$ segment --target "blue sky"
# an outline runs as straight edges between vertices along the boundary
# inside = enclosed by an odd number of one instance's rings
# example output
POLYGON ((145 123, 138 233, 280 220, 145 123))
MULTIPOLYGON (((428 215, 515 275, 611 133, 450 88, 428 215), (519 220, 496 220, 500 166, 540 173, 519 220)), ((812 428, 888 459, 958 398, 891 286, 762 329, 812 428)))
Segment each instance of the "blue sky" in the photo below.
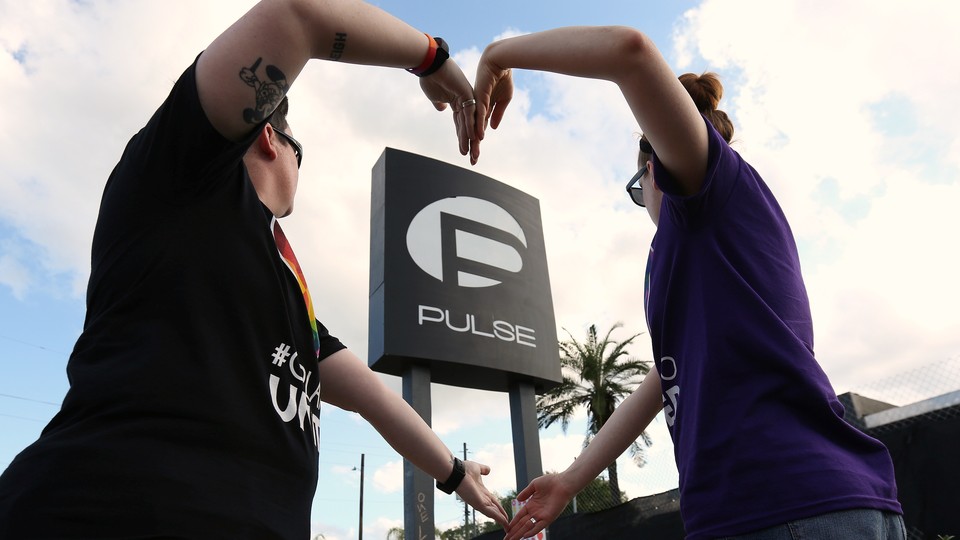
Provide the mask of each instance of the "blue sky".
MULTIPOLYGON (((765 177, 785 209, 797 237, 814 315, 818 357, 839 392, 851 390, 902 404, 928 396, 898 375, 931 364, 960 361, 960 295, 956 233, 960 228, 960 113, 955 105, 960 80, 949 75, 960 62, 960 7, 947 1, 917 1, 907 13, 891 1, 771 2, 759 1, 647 2, 598 0, 593 2, 485 2, 479 6, 393 1, 376 3, 418 28, 445 38, 470 79, 483 46, 499 36, 576 24, 625 24, 650 34, 677 72, 712 70, 722 75, 727 87, 722 105, 736 124, 735 146, 765 177)), ((0 468, 36 437, 67 391, 65 362, 82 327, 90 242, 103 183, 126 141, 156 108, 179 73, 210 40, 251 5, 251 1, 0 1, 0 245, 0 468)), ((621 338, 644 329, 639 282, 653 228, 645 214, 626 200, 622 186, 634 171, 637 127, 616 88, 608 83, 518 72, 517 94, 500 130, 488 135, 477 171, 524 190, 540 200, 560 337, 564 327, 580 338, 592 322, 603 328, 623 320, 621 338)), ((436 113, 421 95, 413 77, 401 71, 314 62, 291 91, 291 124, 306 149, 297 212, 283 223, 311 285, 320 319, 365 359, 370 169, 386 145, 469 167, 457 152, 448 115, 436 113)), ((357 416, 326 407, 321 424, 321 479, 314 507, 314 529, 332 539, 356 537, 359 455, 366 454, 364 533, 373 538, 402 523, 400 459, 357 416)), ((466 442, 472 458, 495 466, 488 485, 502 492, 515 488, 507 395, 434 386, 434 428, 457 453, 466 442)), ((670 445, 657 421, 649 469, 627 473, 631 496, 675 487, 670 445)), ((552 429, 541 434, 545 469, 563 469, 578 452, 583 427, 574 423, 567 434, 552 429)), ((463 507, 438 495, 437 515, 441 528, 457 525, 463 507)), ((649 359, 649 344, 641 339, 631 355, 649 359)), ((398 392, 398 379, 384 377, 398 392)))

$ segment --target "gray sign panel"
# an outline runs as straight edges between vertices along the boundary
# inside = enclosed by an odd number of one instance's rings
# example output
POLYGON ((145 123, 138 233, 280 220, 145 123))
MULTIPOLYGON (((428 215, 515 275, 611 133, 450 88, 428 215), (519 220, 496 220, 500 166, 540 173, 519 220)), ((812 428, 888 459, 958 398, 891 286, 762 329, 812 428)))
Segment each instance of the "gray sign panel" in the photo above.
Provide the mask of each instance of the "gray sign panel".
POLYGON ((490 390, 507 391, 511 381, 531 381, 539 392, 557 385, 561 379, 556 329, 538 200, 496 180, 456 166, 387 147, 374 167, 372 188, 369 359, 372 369, 400 376, 410 363, 430 366, 432 382, 490 390))

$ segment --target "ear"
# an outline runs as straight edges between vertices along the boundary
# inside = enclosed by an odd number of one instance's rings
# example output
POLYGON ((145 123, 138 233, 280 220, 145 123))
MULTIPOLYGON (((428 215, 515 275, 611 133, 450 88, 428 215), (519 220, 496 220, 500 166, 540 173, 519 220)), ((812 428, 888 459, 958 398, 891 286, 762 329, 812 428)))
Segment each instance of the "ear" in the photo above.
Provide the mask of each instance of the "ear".
POLYGON ((260 151, 271 161, 277 159, 279 153, 275 143, 276 137, 273 132, 273 128, 270 123, 265 124, 257 138, 256 143, 260 151))
POLYGON ((654 165, 652 160, 648 160, 645 165, 647 167, 648 173, 650 176, 651 181, 652 179, 652 184, 654 188, 657 192, 661 191, 656 181, 655 175, 653 174, 654 170, 654 165))

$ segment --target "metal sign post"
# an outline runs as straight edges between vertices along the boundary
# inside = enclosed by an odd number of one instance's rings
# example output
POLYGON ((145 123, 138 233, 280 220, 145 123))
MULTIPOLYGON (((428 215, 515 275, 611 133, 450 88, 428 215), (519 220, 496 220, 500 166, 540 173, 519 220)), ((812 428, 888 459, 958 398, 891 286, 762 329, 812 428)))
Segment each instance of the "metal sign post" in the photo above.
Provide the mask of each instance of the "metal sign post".
MULTIPOLYGON (((403 377, 403 396, 430 425, 430 382, 509 393, 513 429, 518 489, 542 473, 536 414, 536 396, 561 382, 559 351, 539 205, 537 199, 508 185, 475 172, 421 156, 387 148, 373 167, 371 201, 371 254, 368 362, 373 370, 403 377)), ((433 479, 404 461, 405 535, 409 539, 434 538, 433 479)))

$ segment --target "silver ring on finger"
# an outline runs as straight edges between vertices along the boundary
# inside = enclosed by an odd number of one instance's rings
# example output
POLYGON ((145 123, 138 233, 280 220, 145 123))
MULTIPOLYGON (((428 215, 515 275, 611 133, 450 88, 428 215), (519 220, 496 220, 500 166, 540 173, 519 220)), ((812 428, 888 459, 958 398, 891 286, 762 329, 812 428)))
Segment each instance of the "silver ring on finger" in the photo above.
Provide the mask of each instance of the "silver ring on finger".
POLYGON ((473 99, 469 99, 461 103, 461 110, 464 108, 475 105, 477 100, 473 99))

